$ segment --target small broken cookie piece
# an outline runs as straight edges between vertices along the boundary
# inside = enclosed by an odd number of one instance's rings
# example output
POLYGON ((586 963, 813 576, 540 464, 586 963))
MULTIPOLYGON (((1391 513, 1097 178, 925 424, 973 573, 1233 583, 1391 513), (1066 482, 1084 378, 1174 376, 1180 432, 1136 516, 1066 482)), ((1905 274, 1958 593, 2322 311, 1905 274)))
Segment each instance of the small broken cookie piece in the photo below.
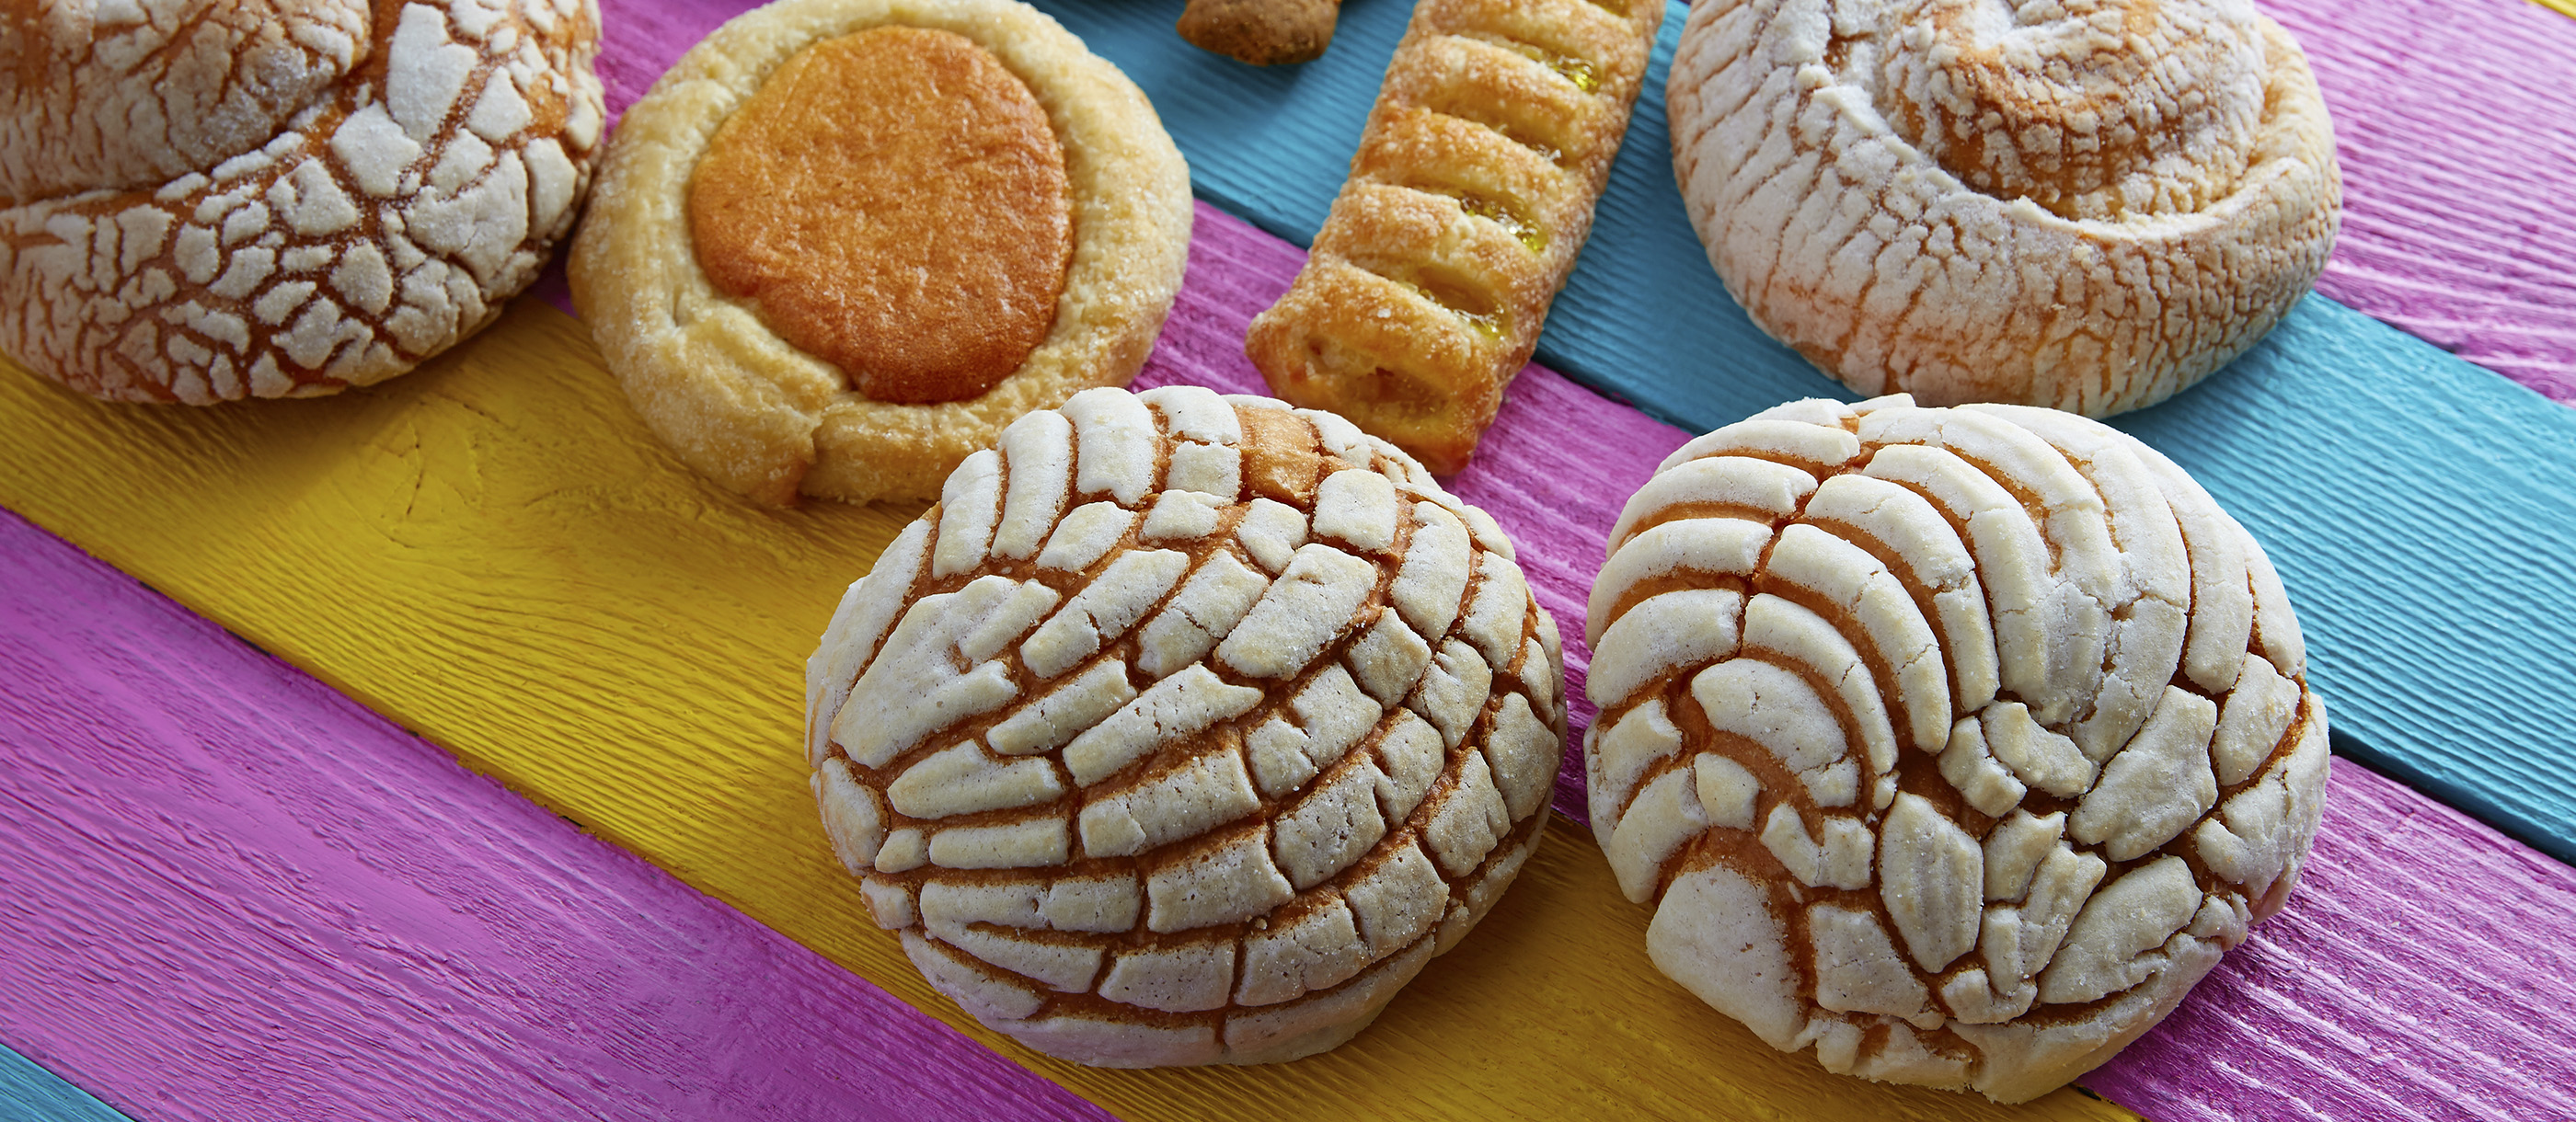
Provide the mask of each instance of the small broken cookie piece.
POLYGON ((1181 38, 1203 49, 1256 65, 1282 65, 1311 61, 1326 51, 1336 27, 1340 0, 1190 0, 1175 27, 1181 38))
POLYGON ((1184 385, 1136 394, 1100 387, 1019 419, 948 478, 940 503, 902 534, 844 596, 807 668, 806 753, 825 834, 881 926, 894 931, 929 982, 985 1024, 1047 1054, 1105 1067, 1284 1062, 1335 1047, 1360 1032, 1431 957, 1457 945, 1490 909, 1540 843, 1563 745, 1562 648, 1490 517, 1444 493, 1417 462, 1335 416, 1184 385))
POLYGON ((2281 584, 2259 545, 2174 463, 2129 435, 2072 414, 2023 406, 1918 407, 1902 394, 1860 403, 1795 401, 1692 440, 1627 503, 1591 598, 1589 690, 1600 711, 1584 746, 1592 826, 1628 899, 1654 908, 1646 946, 1659 969, 1784 1052, 1811 1048, 1827 1071, 2027 1101, 2084 1074, 2164 1018, 2221 957, 2288 900, 2321 820, 2328 759, 2325 704, 2307 685, 2303 640, 2281 584))
POLYGON ((574 218, 603 124, 601 87, 593 72, 600 18, 590 0, 467 0, 369 4, 332 0, 149 0, 131 5, 38 4, 0 15, 18 52, 0 87, 0 351, 73 388, 107 400, 204 404, 241 398, 322 395, 399 375, 479 329, 533 279, 574 218))
POLYGON ((1443 476, 1462 470, 1498 410, 1503 389, 1531 356, 1550 304, 1574 266, 1629 118, 1665 8, 1662 3, 1597 4, 1579 0, 1422 0, 1389 68, 1347 180, 1291 289, 1252 323, 1244 348, 1275 394, 1298 405, 1334 410, 1403 448, 1443 476))
POLYGON ((2011 5, 1952 0, 1816 5, 1785 0, 1705 0, 1691 6, 1671 70, 1668 98, 1675 172, 1690 219, 1725 287, 1761 328, 1861 394, 1908 393, 1932 406, 1981 401, 2045 406, 2100 417, 2153 405, 2212 374, 2259 339, 2306 294, 2327 262, 2339 225, 2340 182, 2327 106, 2296 40, 2242 0, 2079 0, 2011 5))
POLYGON ((622 118, 569 265, 574 300, 641 418, 691 466, 728 488, 780 505, 806 495, 853 501, 933 497, 954 468, 1020 414, 1053 407, 1084 387, 1124 384, 1144 362, 1178 288, 1192 219, 1186 167, 1140 90, 1052 20, 1015 0, 787 0, 736 17, 691 50, 622 118))

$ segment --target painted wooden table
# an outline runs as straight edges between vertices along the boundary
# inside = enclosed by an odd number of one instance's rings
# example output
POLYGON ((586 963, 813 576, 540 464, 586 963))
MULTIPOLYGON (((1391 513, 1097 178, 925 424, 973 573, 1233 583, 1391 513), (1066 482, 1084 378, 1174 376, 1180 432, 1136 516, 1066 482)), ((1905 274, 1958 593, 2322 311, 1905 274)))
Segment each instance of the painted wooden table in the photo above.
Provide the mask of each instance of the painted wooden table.
MULTIPOLYGON (((2075 1088, 2023 1107, 1821 1076, 1810 1059, 1777 1055, 1655 974, 1642 955, 1643 911, 1619 899, 1598 850, 1566 819, 1476 937, 1433 965, 1354 1046, 1296 1064, 1228 1071, 1104 1072, 1054 1062, 984 1031, 930 991, 863 913, 815 827, 798 751, 800 667, 836 597, 919 506, 761 511, 696 480, 642 433, 577 323, 537 293, 457 352, 389 385, 335 399, 196 411, 108 408, 0 369, 0 844, 0 1118, 187 1118, 1541 1116, 2224 1118, 2576 1118, 2576 729, 2576 409, 2576 318, 2576 236, 2557 219, 2576 169, 2576 21, 2520 0, 2285 0, 2267 7, 2303 38, 2335 112, 2349 199, 2344 238, 2316 297, 2230 372, 2124 424, 2189 466, 2266 542, 2296 597, 2338 732, 2328 817, 2300 893, 2160 1028, 2075 1088)), ((1687 434, 1831 385, 1749 328, 1690 241, 1666 167, 1660 91, 1676 13, 1584 262, 1476 464, 1454 484, 1514 534, 1543 605, 1576 620, 1618 503, 1687 434)), ((1043 3, 1146 87, 1190 159, 1201 204, 1187 287, 1140 385, 1180 381, 1251 390, 1242 325, 1287 285, 1329 200, 1408 5, 1348 0, 1332 53, 1299 69, 1252 72, 1173 39, 1165 3, 1043 3)), ((609 0, 603 75, 621 109, 685 46, 741 6, 724 0, 609 0)))

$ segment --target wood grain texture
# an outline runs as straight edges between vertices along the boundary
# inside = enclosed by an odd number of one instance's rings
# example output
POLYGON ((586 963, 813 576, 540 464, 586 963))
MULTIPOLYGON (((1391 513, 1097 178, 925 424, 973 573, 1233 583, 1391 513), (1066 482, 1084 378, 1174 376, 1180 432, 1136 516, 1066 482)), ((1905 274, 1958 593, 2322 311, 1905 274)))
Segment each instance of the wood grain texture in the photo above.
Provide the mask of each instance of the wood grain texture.
MULTIPOLYGON (((2543 575, 2576 553, 2576 417, 2322 300, 2309 300, 2232 371, 2162 407, 2118 422, 2190 467, 2268 547, 2293 592, 2317 654, 2319 680, 2361 758, 2564 859, 2576 860, 2576 753, 2576 631, 2576 595, 2543 575), (2480 695, 2493 682, 2514 705, 2457 719, 2445 699, 2480 695), (2418 634, 2442 648, 2440 661, 2418 666, 2418 634)), ((1681 21, 1673 5, 1587 255, 1553 316, 1540 354, 1594 387, 1689 428, 1659 425, 1546 374, 1513 383, 1500 423, 1456 490, 1544 539, 1534 587, 1561 622, 1580 620, 1601 545, 1626 495, 1685 437, 1797 396, 1852 396, 1752 327, 1709 270, 1672 182, 1662 113, 1665 71, 1681 21), (1566 444, 1563 429, 1591 430, 1600 439, 1566 444)), ((2576 83, 2546 75, 2556 51, 2576 61, 2576 24, 2515 0, 2463 0, 2465 9, 2403 1, 2274 0, 2266 8, 2298 28, 2336 100, 2358 226, 2347 230, 2336 261, 2452 260, 2450 292, 2474 282, 2535 296, 2494 315, 2576 316, 2576 226, 2546 220, 2576 161, 2576 83), (2484 50, 2478 31, 2490 7, 2535 54, 2484 50), (2368 232, 2373 215, 2404 215, 2405 245, 2368 232), (2478 216, 2458 243, 2444 241, 2462 196, 2478 216), (2524 257, 2483 255, 2465 247, 2502 241, 2524 257), (2493 108, 2479 121, 2460 120, 2462 103, 2493 108)), ((1181 45, 1160 7, 1086 0, 1039 2, 1147 89, 1189 159, 1200 194, 1290 242, 1310 239, 1329 207, 1410 7, 1404 0, 1353 0, 1324 59, 1295 67, 1259 69, 1181 45)), ((1292 247, 1227 237, 1191 274, 1208 316, 1176 318, 1162 345, 1188 361, 1158 366, 1260 393, 1259 375, 1240 359, 1243 322, 1278 297, 1303 257, 1292 247)), ((608 104, 619 110, 740 0, 610 0, 608 104)), ((1578 687, 1589 652, 1569 642, 1576 728, 1591 716, 1578 687)), ((1582 797, 1561 784, 1557 807, 1581 818, 1582 797)), ((2377 302, 2436 291, 2416 284, 2377 302)))
MULTIPOLYGON (((868 923, 855 884, 831 859, 806 789, 799 737, 801 667, 844 584, 863 572, 909 508, 758 509, 693 478, 642 431, 573 320, 524 300, 492 330, 410 376, 342 398, 194 411, 113 409, 56 390, 19 370, 0 378, 0 500, 504 782, 1118 1115, 1133 1119, 1227 1116, 1594 1117, 1627 1102, 1650 1114, 1756 1116, 1804 1111, 1914 1119, 2121 1118, 2126 1113, 2068 1090, 2009 1114, 1977 1098, 1816 1077, 1812 1059, 1777 1054, 1652 971, 1643 952, 1644 911, 1621 903, 1597 851, 1573 829, 1559 830, 1472 940, 1428 968, 1355 1045, 1300 1063, 1253 1070, 1098 1071, 1045 1059, 975 1025, 923 983, 891 937, 868 923)), ((1206 314, 1194 280, 1175 318, 1206 314)), ((291 936, 302 917, 267 920, 291 936)))
MULTIPOLYGON (((1604 560, 1604 544, 1628 497, 1651 476, 1662 459, 1693 436, 1575 385, 1554 371, 1533 363, 1517 375, 1497 417, 1469 467, 1446 484, 1459 498, 1484 509, 1508 529, 1535 597, 1560 625, 1566 668, 1569 725, 1578 738, 1596 712, 1583 686, 1590 659, 1582 626, 1594 577, 1604 560)), ((1268 395, 1261 376, 1244 355, 1243 340, 1251 318, 1285 292, 1305 260, 1304 252, 1201 203, 1184 298, 1186 313, 1172 317, 1134 388, 1179 382, 1204 385, 1226 392, 1268 395)), ((1553 807, 1578 823, 1588 819, 1580 751, 1569 751, 1559 773, 1553 807)))
MULTIPOLYGON (((2337 762, 2312 870, 2285 914, 2261 926, 2166 1023, 2084 1082, 2097 1093, 2161 1122, 2232 1118, 2538 1118, 2576 1110, 2576 1037, 2523 1028, 2576 1023, 2576 871, 2347 760, 2337 762)), ((1520 375, 1478 457, 1451 485, 1511 530, 1538 598, 1561 622, 1578 621, 1620 503, 1687 434, 1595 396, 1535 364, 1520 375)), ((1284 291, 1302 256, 1276 239, 1238 236, 1203 211, 1190 284, 1200 302, 1168 328, 1143 382, 1186 376, 1220 389, 1259 393, 1258 376, 1233 346, 1253 313, 1284 291)), ((2203 414, 2161 410, 2139 415, 2134 426, 2191 453, 2194 471, 2233 490, 2281 466, 2262 451, 2275 433, 2209 426, 2203 414)), ((2333 512, 2358 506, 2358 495, 2390 485, 2367 456, 2311 509, 2280 512, 2316 535, 2343 532, 2333 512)), ((2479 459, 2480 440, 2465 436, 2447 453, 2475 474, 2526 472, 2516 457, 2479 459)), ((1571 760, 1558 788, 1557 809, 1582 820, 1581 777, 1571 760)), ((2548 557, 2516 554, 2487 554, 2545 588, 2548 557)), ((2512 519, 2551 519, 2548 481, 2521 478, 2542 501, 2502 513, 2512 519)), ((1571 692, 1576 694, 1588 654, 1575 632, 1566 639, 1571 692)), ((2401 574, 2358 558, 2350 581, 2381 584, 2401 574)), ((2324 688, 2405 690, 2408 683, 2346 677, 2324 688)), ((2462 620, 2463 637, 2511 629, 2509 618, 2462 620)), ((2473 412, 2458 419, 2461 434, 2495 431, 2495 420, 2473 412)), ((2334 555, 2346 544, 2302 537, 2304 549, 2334 555)), ((2337 751, 2384 761, 2386 757, 2337 737, 2337 751)), ((2472 382, 2512 397, 2525 394, 2490 377, 2472 382)), ((2365 443, 2388 437, 2366 425, 2353 434, 2365 443)), ((2478 782, 2524 782, 2492 770, 2478 782)), ((2248 383, 2304 375, 2256 374, 2248 383)))
POLYGON ((2576 175, 2576 22, 2523 0, 2266 0, 2262 7, 2296 35, 2307 51, 2332 114, 2346 194, 2342 235, 2317 291, 2562 402, 2576 403, 2576 226, 2565 221, 2565 191, 2576 175))
MULTIPOLYGON (((2560 220, 2563 184, 2576 179, 2576 82, 2576 25, 2524 0, 2266 0, 2261 7, 2298 34, 2331 104, 2346 181, 2346 223, 2321 291, 2562 401, 2576 400, 2576 231, 2560 220)), ((1673 184, 1663 95, 1686 4, 1674 0, 1584 258, 1555 305, 1536 357, 1587 385, 1631 395, 1646 411, 1689 427, 1719 423, 1689 384, 1717 383, 1714 405, 1731 419, 1767 403, 1839 390, 1756 329, 1724 292, 1689 226, 1673 184), (1682 386, 1653 386, 1635 360, 1670 369, 1682 386)), ((1370 0, 1346 6, 1331 52, 1304 67, 1259 70, 1203 53, 1164 50, 1171 29, 1158 8, 1112 0, 1038 0, 1141 84, 1189 158, 1198 192, 1299 245, 1310 242, 1343 178, 1381 74, 1411 10, 1403 0, 1370 0)), ((2541 0, 2575 13, 2576 0, 2541 0)))
MULTIPOLYGON (((297 447, 317 418, 264 423, 268 409, 175 413, 103 410, 17 377, 0 386, 62 474, 36 487, 28 461, 0 469, 10 504, 80 507, 76 519, 214 616, 265 619, 258 641, 332 677, 372 682, 382 709, 526 791, 1010 1055, 1129 1117, 1189 1117, 1222 1110, 1307 1110, 1442 1116, 1590 1116, 1624 1103, 1661 1115, 1876 1111, 1917 1118, 1988 1117, 1982 1100, 1817 1077, 1809 1059, 1776 1055, 1657 975, 1642 955, 1644 910, 1619 899, 1597 849, 1563 823, 1523 880, 1461 951, 1436 963, 1355 1046, 1319 1059, 1256 1071, 1107 1073, 1050 1063, 965 1023, 864 920, 814 828, 796 757, 797 664, 843 576, 861 569, 892 528, 869 509, 757 512, 708 490, 651 451, 569 323, 544 307, 521 307, 493 337, 351 409, 366 433, 405 432, 392 455, 379 435, 271 468, 255 452, 297 447), (281 593, 276 569, 316 565, 346 574, 339 594, 299 601, 281 593), (537 468, 599 482, 535 518, 520 508, 552 485, 521 478, 537 468), (717 589, 766 611, 696 614, 689 606, 717 589), (738 666, 751 688, 711 689, 705 679, 713 666, 738 666), (221 502, 224 487, 249 487, 276 506, 221 502), (494 539, 519 543, 507 566, 484 561, 494 539), (625 614, 661 619, 661 630, 628 634, 625 614), (113 446, 114 457, 73 455, 81 443, 113 446), (409 493, 471 497, 404 506, 409 493), (384 476, 414 484, 386 496, 384 476), (817 537, 844 550, 795 548, 817 537)), ((2483 1032, 2482 987, 2519 988, 2530 1025, 2566 1014, 2565 983, 2521 978, 2515 968, 2554 969, 2576 944, 2565 923, 2485 923, 2417 942, 2400 926, 2352 943, 2340 923, 2270 923, 2185 1012, 2242 1029, 2226 1050, 2204 1049, 2181 1020, 2120 1066, 2123 1097, 2152 1116, 2277 1058, 2355 1052, 2381 1061, 2287 1074, 2360 1086, 2323 1117, 2370 1118, 2345 1106, 2393 1101, 2430 1116, 2473 1109, 2489 1087, 2470 1080, 2450 1099, 2404 1078, 2460 1054, 2521 1060, 2483 1032), (2429 985, 2406 1023, 2373 1018, 2395 985, 2429 985), (2338 997, 2316 1016, 2301 1003, 2318 990, 2338 997)), ((1598 564, 1598 532, 1566 530, 1616 508, 1604 496, 1679 436, 1531 369, 1532 393, 1497 426, 1499 455, 1457 481, 1512 531, 1550 609, 1566 613, 1598 564)), ((1190 379, 1234 389, 1253 376, 1226 340, 1295 271, 1296 251, 1203 208, 1189 285, 1145 382, 1190 379)), ((2460 917, 2559 907, 2571 871, 2523 853, 2520 874, 2499 881, 2485 867, 2514 848, 2472 828, 2481 845, 2411 846, 2376 861, 2394 873, 2312 880, 2289 914, 2421 914, 2436 884, 2460 917)), ((2379 789, 2344 798, 2363 771, 2339 765, 2326 831, 2330 846, 2371 850, 2383 819, 2342 817, 2346 803, 2434 814, 2419 796, 2379 789)), ((2110 1108, 2064 1091, 2036 1108, 2044 1116, 2101 1114, 2110 1108)), ((2566 1078, 2531 1084, 2563 1096, 2566 1078)))
POLYGON ((2313 296, 2231 371, 2161 406, 2112 420, 2185 467, 2262 542, 2283 576, 2307 639, 2311 685, 2327 699, 2339 753, 2351 755, 2562 860, 2576 861, 2576 623, 2576 586, 2565 579, 2576 550, 2576 414, 2328 300, 2313 296))
MULTIPOLYGON (((2292 592, 2339 727, 2355 736, 2372 763, 2563 859, 2576 860, 2576 715, 2576 602, 2563 581, 2530 579, 2576 555, 2576 412, 2326 299, 2308 299, 2231 369, 2122 424, 2192 469, 2269 550, 2292 592), (2504 706, 2466 709, 2444 699, 2501 696, 2504 706), (2425 641, 2442 645, 2444 661, 2422 659, 2425 641)), ((1583 261, 1552 313, 1539 360, 1579 382, 1696 433, 1792 398, 1851 395, 1755 329, 1719 285, 1685 219, 1671 175, 1663 112, 1664 73, 1681 20, 1670 17, 1583 261)), ((1170 44, 1170 28, 1148 6, 1087 0, 1044 0, 1043 5, 1136 79, 1162 110, 1204 196, 1293 242, 1310 238, 1340 183, 1382 66, 1409 10, 1400 0, 1351 4, 1326 59, 1293 72, 1259 70, 1170 44)), ((2310 46, 2410 58, 2400 19, 2378 34, 2310 46)), ((2554 195, 2514 180, 2465 188, 2501 191, 2518 214, 2552 214, 2554 195)), ((2519 118, 2542 144, 2576 144, 2563 121, 2519 118)), ((2428 168, 2451 158, 2429 135, 2403 152, 2428 168)))
POLYGON ((0 516, 0 740, 18 750, 0 777, 0 851, 9 953, 0 957, 0 1033, 142 1117, 262 1119, 809 1118, 1107 1118, 1099 1109, 990 1052, 815 954, 551 814, 13 515, 0 516))
POLYGON ((2163 1025, 2085 1080, 2092 1089, 2162 1122, 2217 1122, 2228 1119, 2520 1120, 2576 1115, 2576 872, 2344 758, 2334 761, 2325 822, 2297 893, 2286 910, 2258 927, 2163 1025))
MULTIPOLYGON (((2563 859, 2576 860, 2576 756, 2558 748, 2576 742, 2576 603, 2558 582, 2523 579, 2576 553, 2576 416, 2322 300, 2306 301, 2231 370, 2124 425, 2195 470, 2270 549, 2307 622, 2323 684, 2364 759, 2563 859), (2420 680, 2415 635, 2454 636, 2460 620, 2511 623, 2449 647, 2420 680), (2382 515, 2379 495, 2442 508, 2452 532, 2382 515), (2495 687, 2510 708, 2434 718, 2427 711, 2495 687), (2484 428, 2450 428, 2466 411, 2484 428), (2501 474, 2466 466, 2503 461, 2501 474)), ((2380 316, 2442 316, 2501 292, 2481 315, 2496 322, 2546 325, 2576 314, 2576 232, 2550 217, 2576 156, 2576 83, 2550 78, 2551 58, 2576 58, 2576 25, 2516 0, 2465 0, 2470 8, 2416 11, 2416 0, 2284 0, 2269 9, 2297 23, 2327 83, 2353 161, 2354 216, 2338 252, 2345 278, 2410 275, 2418 280, 2366 293, 2380 316), (2484 49, 2490 13, 2532 54, 2484 49), (2491 108, 2477 122, 2458 118, 2464 104, 2491 108)), ((1755 329, 1718 284, 1683 213, 1670 171, 1662 95, 1682 7, 1674 3, 1584 259, 1552 313, 1539 360, 1652 415, 1700 432, 1791 398, 1851 395, 1755 329)), ((1410 7, 1401 0, 1354 0, 1325 58, 1299 67, 1257 69, 1180 44, 1160 7, 1098 0, 1042 0, 1041 4, 1147 90, 1188 158, 1199 194, 1290 242, 1309 241, 1327 211, 1410 7)), ((612 108, 690 43, 682 37, 729 16, 733 0, 611 0, 630 26, 611 20, 612 108)), ((1609 526, 1575 499, 1569 523, 1609 526)), ((1504 407, 1544 392, 1515 385, 1504 407)), ((1615 487, 1626 469, 1610 464, 1601 482, 1615 487)))
POLYGON ((0 1046, 0 1122, 127 1122, 124 1115, 11 1049, 0 1046))

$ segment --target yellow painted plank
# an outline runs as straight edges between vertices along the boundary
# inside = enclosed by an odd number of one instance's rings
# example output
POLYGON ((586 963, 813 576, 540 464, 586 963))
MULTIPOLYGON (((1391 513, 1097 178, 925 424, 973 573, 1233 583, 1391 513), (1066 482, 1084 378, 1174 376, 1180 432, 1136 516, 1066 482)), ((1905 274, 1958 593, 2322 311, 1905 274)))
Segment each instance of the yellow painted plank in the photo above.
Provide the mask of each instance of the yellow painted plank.
POLYGON ((1975 1098, 1826 1076, 1808 1058, 1779 1055, 1654 972, 1643 952, 1644 911, 1622 900, 1590 839, 1563 821, 1506 899, 1459 951, 1435 962, 1361 1039, 1327 1056, 1267 1068, 1128 1072, 1088 1069, 1047 1059, 983 1029, 923 984, 892 938, 867 924, 854 884, 831 860, 807 793, 800 743, 802 665, 838 596, 920 506, 761 510, 699 481, 660 448, 634 419, 579 325, 551 307, 523 299, 491 330, 414 375, 338 398, 192 409, 102 406, 0 362, 0 501, 525 793, 1041 1073, 1131 1119, 1266 1117, 1562 1118, 1607 1116, 2124 1119, 2131 1114, 2068 1090, 2011 1110, 1975 1098))
POLYGON ((2576 0, 2535 0, 2537 3, 2572 17, 2576 17, 2576 0))

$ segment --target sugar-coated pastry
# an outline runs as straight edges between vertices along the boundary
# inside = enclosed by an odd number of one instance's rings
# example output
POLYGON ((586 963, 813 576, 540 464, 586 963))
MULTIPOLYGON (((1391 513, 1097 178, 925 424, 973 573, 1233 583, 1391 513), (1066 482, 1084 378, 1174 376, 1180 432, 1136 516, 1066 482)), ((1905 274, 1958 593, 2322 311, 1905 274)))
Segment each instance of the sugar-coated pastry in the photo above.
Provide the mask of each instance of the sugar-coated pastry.
POLYGON ((1796 401, 1700 437, 1675 453, 1626 505, 1591 600, 1589 692, 1600 711, 1584 742, 1591 822, 1626 896, 1654 907, 1647 946, 1658 968, 1780 1050, 1812 1049, 1825 1069, 1884 1081, 1978 1090, 2003 1103, 2033 1099, 2094 1068, 2153 1025, 2293 890, 2321 817, 2328 757, 2325 705, 2306 685, 2303 643, 2286 594, 2260 546, 2178 467, 2134 438, 2074 414, 2023 406, 1918 407, 1902 394, 1858 404, 1796 401))
POLYGON ((1385 78, 1348 178, 1291 289, 1252 323, 1245 349, 1276 395, 1299 405, 1333 410, 1403 448, 1443 476, 1462 469, 1496 414, 1505 386, 1528 362, 1551 302, 1575 264, 1631 113, 1665 6, 1655 2, 1601 4, 1578 0, 1421 0, 1385 78))
POLYGON ((0 349, 43 375, 105 400, 205 404, 248 397, 315 396, 396 376, 479 329, 532 280, 574 219, 602 124, 601 88, 592 70, 600 22, 593 0, 149 0, 120 4, 41 1, 0 13, 0 230, 0 349))
POLYGON ((1726 286, 1762 328, 1862 394, 1907 392, 1932 406, 1984 401, 2048 406, 2098 417, 2155 404, 2212 373, 2264 335, 2307 291, 2325 264, 2339 223, 2340 183, 2326 108, 2299 45, 2247 0, 1901 0, 1695 0, 1684 26, 1667 93, 1675 166, 1688 214, 1726 286))
POLYGON ((1188 386, 1132 394, 1103 387, 1022 417, 947 479, 941 502, 903 533, 844 597, 807 669, 807 752, 831 847, 931 984, 986 1024, 1048 1054, 1106 1067, 1279 1062, 1332 1048, 1358 1033, 1429 958, 1457 944, 1496 901, 1539 842, 1564 740, 1561 649, 1492 520, 1441 491, 1417 462, 1333 415, 1188 386))
POLYGON ((1186 166, 1140 90, 1053 20, 1016 0, 782 0, 734 18, 691 50, 620 121, 569 266, 574 299, 639 414, 689 465, 731 489, 780 505, 804 495, 851 500, 933 497, 956 465, 1022 413, 1054 407, 1084 387, 1125 384, 1144 363, 1180 283, 1192 218, 1186 166))

